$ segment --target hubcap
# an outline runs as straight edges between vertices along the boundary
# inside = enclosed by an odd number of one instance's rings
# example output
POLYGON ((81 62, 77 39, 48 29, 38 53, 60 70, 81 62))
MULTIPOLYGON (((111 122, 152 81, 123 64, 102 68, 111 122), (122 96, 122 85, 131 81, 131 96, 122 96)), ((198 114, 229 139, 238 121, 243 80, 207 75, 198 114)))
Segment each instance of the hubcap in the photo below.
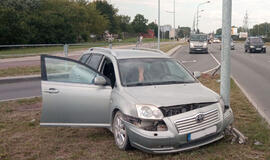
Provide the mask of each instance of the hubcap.
POLYGON ((116 141, 119 146, 122 146, 125 142, 126 136, 126 132, 122 119, 118 116, 117 116, 114 123, 114 129, 116 141))

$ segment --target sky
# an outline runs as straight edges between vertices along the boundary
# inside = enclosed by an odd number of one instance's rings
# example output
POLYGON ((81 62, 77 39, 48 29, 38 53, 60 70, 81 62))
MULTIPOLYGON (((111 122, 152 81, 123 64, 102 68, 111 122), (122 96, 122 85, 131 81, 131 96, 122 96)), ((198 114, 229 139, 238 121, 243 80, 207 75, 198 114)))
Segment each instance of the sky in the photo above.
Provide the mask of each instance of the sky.
MULTIPOLYGON (((233 0, 232 17, 232 26, 243 26, 243 22, 246 11, 248 12, 249 18, 249 27, 251 27, 255 24, 259 23, 270 22, 270 0, 233 0)), ((119 14, 128 15, 133 19, 135 15, 139 13, 144 15, 149 21, 149 22, 153 22, 157 21, 158 11, 158 0, 107 0, 110 2, 117 8, 119 9, 119 14)), ((212 32, 219 28, 221 28, 222 24, 222 0, 210 0, 211 2, 200 7, 200 10, 205 10, 200 13, 201 19, 200 17, 199 28, 200 30, 206 33, 212 32)), ((208 1, 206 0, 175 0, 176 4, 176 26, 185 26, 192 27, 194 14, 195 14, 198 3, 199 4, 208 1)), ((173 25, 173 14, 166 11, 173 11, 173 0, 161 0, 161 25, 169 24, 173 25)))

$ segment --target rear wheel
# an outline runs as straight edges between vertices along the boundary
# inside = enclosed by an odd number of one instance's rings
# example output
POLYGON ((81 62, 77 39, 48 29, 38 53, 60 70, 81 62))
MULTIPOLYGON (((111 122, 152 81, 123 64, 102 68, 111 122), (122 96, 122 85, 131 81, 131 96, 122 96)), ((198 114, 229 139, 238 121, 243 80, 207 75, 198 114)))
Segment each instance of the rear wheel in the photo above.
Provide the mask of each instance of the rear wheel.
POLYGON ((118 111, 115 115, 113 123, 113 132, 115 140, 115 142, 119 149, 124 150, 128 150, 130 147, 129 139, 127 133, 126 128, 123 121, 123 117, 122 113, 118 111))

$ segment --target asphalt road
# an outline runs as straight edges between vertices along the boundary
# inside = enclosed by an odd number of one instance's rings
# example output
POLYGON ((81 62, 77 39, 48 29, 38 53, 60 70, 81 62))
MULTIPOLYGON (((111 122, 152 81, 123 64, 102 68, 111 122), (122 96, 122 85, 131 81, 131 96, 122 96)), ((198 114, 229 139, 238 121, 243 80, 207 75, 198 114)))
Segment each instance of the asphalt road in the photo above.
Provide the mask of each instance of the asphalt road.
MULTIPOLYGON (((255 107, 257 107, 260 113, 270 122, 270 49, 269 47, 266 54, 252 54, 244 53, 243 44, 236 44, 236 49, 232 53, 232 76, 236 81, 251 101, 255 107)), ((190 71, 197 71, 206 72, 212 69, 217 67, 219 65, 214 58, 220 61, 220 44, 212 44, 209 48, 210 54, 189 54, 187 46, 184 46, 177 51, 172 57, 179 59, 190 71)), ((0 101, 2 100, 19 98, 36 96, 40 96, 40 81, 32 81, 28 82, 24 82, 5 84, 0 85, 0 101)))
MULTIPOLYGON (((245 53, 243 48, 243 44, 236 44, 236 48, 231 53, 231 65, 232 75, 233 79, 237 82, 240 87, 245 93, 253 104, 267 121, 270 122, 270 47, 267 48, 267 54, 253 53, 254 54, 245 53)), ((190 71, 199 71, 203 72, 208 71, 218 65, 214 57, 220 62, 221 57, 220 44, 212 44, 209 48, 210 54, 189 54, 187 46, 180 49, 173 57, 180 59, 190 71)))

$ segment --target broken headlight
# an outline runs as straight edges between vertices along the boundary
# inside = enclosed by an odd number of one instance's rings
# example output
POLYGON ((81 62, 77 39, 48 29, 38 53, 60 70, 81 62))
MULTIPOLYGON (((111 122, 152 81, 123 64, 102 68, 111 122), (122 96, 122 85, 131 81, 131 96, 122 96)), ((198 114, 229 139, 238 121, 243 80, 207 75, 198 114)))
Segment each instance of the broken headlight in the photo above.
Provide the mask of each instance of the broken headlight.
POLYGON ((132 124, 141 129, 148 131, 167 131, 168 129, 164 121, 162 120, 145 120, 129 116, 125 116, 125 121, 126 121, 132 124))

